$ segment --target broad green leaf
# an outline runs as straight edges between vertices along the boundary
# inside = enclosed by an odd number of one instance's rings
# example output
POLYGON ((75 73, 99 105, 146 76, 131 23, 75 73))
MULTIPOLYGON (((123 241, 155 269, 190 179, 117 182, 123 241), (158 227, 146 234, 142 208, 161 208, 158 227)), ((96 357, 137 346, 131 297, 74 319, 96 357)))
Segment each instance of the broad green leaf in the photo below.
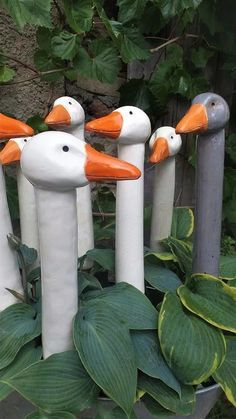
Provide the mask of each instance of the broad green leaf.
POLYGON ((91 29, 92 23, 92 19, 94 11, 93 8, 93 0, 80 0, 79 2, 76 0, 63 0, 64 9, 66 17, 67 22, 72 29, 77 33, 87 32, 91 29))
POLYGON ((123 23, 126 23, 133 20, 133 19, 137 20, 141 17, 147 3, 147 0, 117 0, 117 4, 119 8, 118 20, 123 23))
POLYGON ((232 256, 234 255, 230 256, 220 256, 220 263, 219 268, 220 272, 219 274, 220 278, 224 279, 225 280, 231 280, 236 279, 236 256, 232 256))
POLYGON ((118 317, 122 319, 127 325, 131 329, 143 330, 150 329, 157 329, 158 312, 145 295, 133 286, 124 282, 125 283, 119 283, 112 287, 106 287, 100 292, 96 292, 95 297, 93 292, 86 294, 85 298, 93 300, 97 302, 101 302, 109 307, 109 309, 116 312, 118 317))
POLYGON ((31 24, 40 26, 51 27, 50 11, 51 5, 51 0, 2 0, 3 4, 8 11, 11 16, 18 27, 22 29, 26 24, 31 24))
POLYGON ((145 394, 141 399, 147 409, 153 416, 158 418, 159 419, 164 419, 170 417, 170 415, 174 415, 174 413, 166 409, 157 402, 157 401, 147 394, 145 394))
POLYGON ((135 106, 140 108, 146 112, 150 112, 154 100, 152 94, 148 86, 148 82, 144 80, 136 79, 132 79, 121 86, 119 90, 120 92, 120 106, 131 105, 135 106))
POLYGON ((192 210, 188 208, 180 207, 176 207, 178 208, 174 208, 172 220, 171 235, 173 237, 180 240, 183 239, 190 237, 193 232, 194 222, 194 218, 192 210))
MULTIPOLYGON (((110 410, 108 410, 104 408, 99 408, 99 413, 92 419, 127 419, 127 415, 124 413, 120 407, 115 407, 114 409, 110 410)), ((129 417, 129 419, 138 419, 133 410, 132 410, 131 414, 129 417)))
POLYGON ((26 416, 25 419, 76 419, 76 416, 75 416, 71 413, 63 411, 59 412, 60 411, 53 413, 48 413, 40 411, 35 411, 26 416))
POLYGON ((150 57, 150 53, 148 49, 148 45, 143 37, 139 31, 137 27, 120 27, 120 33, 118 37, 119 42, 120 46, 120 51, 122 58, 125 63, 129 63, 131 61, 136 59, 141 60, 145 60, 150 57))
POLYGON ((192 386, 181 385, 181 399, 177 393, 166 385, 161 381, 157 379, 148 376, 144 374, 140 374, 138 381, 138 388, 146 392, 153 398, 162 406, 166 409, 179 414, 186 415, 192 413, 195 405, 195 392, 192 386))
POLYGON ((6 383, 10 385, 28 400, 35 405, 46 412, 67 411, 74 413, 81 411, 91 406, 98 394, 99 389, 86 372, 75 350, 66 352, 55 354, 43 361, 39 361, 13 377, 5 380, 6 383))
POLYGON ((51 42, 52 52, 54 55, 62 59, 73 59, 74 57, 77 53, 79 49, 79 39, 77 34, 73 34, 66 31, 63 31, 58 35, 52 38, 51 42))
POLYGON ((9 208, 11 217, 14 221, 15 220, 19 218, 19 209, 18 192, 16 179, 10 174, 6 171, 5 182, 6 182, 7 198, 9 208))
POLYGON ((79 271, 78 274, 78 295, 82 294, 84 290, 90 291, 89 290, 97 289, 101 290, 102 288, 100 283, 97 279, 97 278, 87 272, 79 271))
POLYGON ((84 366, 92 378, 103 391, 123 409, 128 414, 131 412, 135 398, 137 381, 137 369, 134 352, 130 335, 127 326, 118 315, 116 311, 112 309, 101 301, 94 299, 80 309, 75 318, 74 327, 74 343, 84 366))
POLYGON ((97 263, 103 268, 110 271, 114 271, 115 267, 115 251, 112 249, 100 249, 96 248, 88 251, 86 254, 89 258, 97 263))
POLYGON ((90 44, 89 51, 86 51, 86 49, 81 47, 79 51, 74 60, 74 66, 82 76, 93 79, 108 83, 113 83, 117 77, 120 67, 120 60, 117 51, 111 43, 103 40, 104 39, 94 41, 90 44))
POLYGON ((14 77, 16 73, 14 69, 11 68, 6 65, 1 65, 0 68, 0 83, 3 83, 11 81, 14 77))
POLYGON ((8 366, 14 359, 21 348, 27 343, 31 341, 36 337, 40 335, 41 331, 41 324, 40 319, 37 315, 35 311, 31 306, 21 303, 12 305, 0 313, 0 369, 8 366))
POLYGON ((29 125, 34 129, 36 133, 45 132, 43 131, 48 131, 48 126, 44 123, 44 119, 40 116, 39 115, 35 115, 29 118, 28 117, 27 124, 29 125))
POLYGON ((51 54, 44 50, 37 50, 34 55, 34 62, 36 67, 38 71, 43 72, 53 71, 52 73, 45 75, 42 76, 42 79, 46 81, 55 81, 59 79, 63 76, 63 72, 62 69, 64 69, 64 62, 57 58, 52 57, 51 54))
POLYGON ((184 11, 190 8, 194 8, 195 9, 199 6, 202 1, 203 0, 172 0, 174 1, 166 0, 156 0, 164 17, 167 18, 171 18, 176 15, 178 14, 179 15, 184 11))
POLYGON ((223 282, 223 281, 210 275, 196 274, 188 282, 188 286, 182 286, 178 288, 178 293, 182 302, 186 308, 202 318, 206 321, 219 328, 233 332, 236 332, 236 290, 223 282))
POLYGON ((197 69, 198 68, 205 68, 206 65, 208 61, 212 56, 213 55, 213 51, 210 50, 205 48, 200 47, 197 49, 192 49, 191 54, 191 60, 197 69))
POLYGON ((168 366, 162 354, 158 338, 156 331, 132 331, 131 335, 135 350, 137 362, 138 369, 144 373, 152 377, 157 378, 163 382, 169 387, 176 391, 181 397, 181 388, 180 384, 177 380, 168 366))
POLYGON ((177 378, 182 382, 186 384, 199 384, 211 376, 213 372, 217 369, 224 359, 225 351, 225 341, 221 331, 213 327, 198 317, 185 310, 176 294, 172 293, 167 293, 162 304, 159 317, 158 331, 162 352, 169 366, 177 378))
POLYGON ((24 262, 26 266, 32 265, 37 259, 37 250, 32 248, 30 248, 26 245, 25 244, 21 244, 19 250, 19 251, 22 255, 24 259, 24 262))
MULTIPOLYGON (((48 28, 43 27, 39 27, 36 33, 36 35, 37 43, 40 49, 48 52, 49 54, 51 51, 51 39, 55 31, 53 31, 48 28)), ((56 36, 56 33, 55 34, 56 36)))
POLYGON ((4 399, 12 392, 12 388, 1 382, 10 378, 37 361, 39 361, 42 355, 42 347, 35 347, 34 342, 30 342, 23 347, 19 352, 12 363, 0 371, 0 402, 4 399))
POLYGON ((145 253, 145 257, 152 256, 153 256, 162 261, 172 261, 176 260, 175 256, 170 252, 158 252, 148 251, 145 253))
POLYGON ((187 242, 182 240, 174 239, 176 238, 170 236, 166 239, 163 242, 169 247, 179 264, 180 268, 186 275, 190 275, 192 272, 192 246, 187 242))
POLYGON ((173 291, 175 291, 182 283, 176 274, 172 271, 168 269, 161 266, 155 264, 151 264, 147 263, 146 265, 145 263, 145 280, 152 286, 162 292, 173 291))
POLYGON ((236 407, 236 336, 225 336, 226 342, 226 354, 225 359, 221 366, 217 369, 213 375, 214 380, 222 387, 227 397, 232 404, 236 407))

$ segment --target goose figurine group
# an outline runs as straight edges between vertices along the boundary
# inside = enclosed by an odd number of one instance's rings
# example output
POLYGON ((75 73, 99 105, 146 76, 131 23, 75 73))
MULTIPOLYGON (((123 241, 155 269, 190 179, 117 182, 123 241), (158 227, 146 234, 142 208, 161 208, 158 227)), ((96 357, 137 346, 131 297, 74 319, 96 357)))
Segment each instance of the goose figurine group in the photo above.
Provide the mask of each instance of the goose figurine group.
MULTIPOLYGON (((93 227, 90 182, 117 181, 116 208, 116 282, 127 282, 145 293, 144 278, 143 212, 144 206, 144 166, 145 144, 150 137, 150 163, 155 165, 150 247, 154 251, 162 251, 162 240, 170 235, 174 201, 175 179, 175 157, 181 147, 181 134, 189 132, 199 133, 196 184, 196 217, 193 271, 218 275, 224 151, 224 127, 229 117, 228 105, 221 97, 212 93, 206 93, 196 97, 189 111, 177 125, 176 129, 168 126, 159 128, 151 135, 151 122, 145 112, 135 106, 123 106, 104 117, 85 123, 84 110, 76 100, 66 96, 56 100, 45 121, 53 130, 35 135, 30 127, 23 123, 0 114, 0 140, 10 140, 0 153, 0 207, 2 223, 0 229, 0 252, 5 263, 0 265, 0 311, 17 301, 7 289, 12 289, 23 294, 20 275, 15 254, 8 244, 7 235, 12 232, 2 166, 18 161, 17 175, 21 223, 21 238, 28 246, 36 248, 40 256, 42 279, 42 337, 44 358, 73 348, 72 335, 72 322, 78 308, 77 258, 94 247, 93 227), (98 152, 85 142, 85 130, 118 143, 118 158, 98 152)), ((85 269, 92 266, 87 259, 85 269)))

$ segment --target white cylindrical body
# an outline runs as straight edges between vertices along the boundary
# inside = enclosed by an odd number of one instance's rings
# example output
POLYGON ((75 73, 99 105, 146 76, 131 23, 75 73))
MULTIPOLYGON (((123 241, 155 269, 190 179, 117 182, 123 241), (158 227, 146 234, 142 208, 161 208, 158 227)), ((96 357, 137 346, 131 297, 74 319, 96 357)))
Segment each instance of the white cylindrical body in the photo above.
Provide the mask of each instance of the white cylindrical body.
POLYGON ((155 166, 154 180, 153 193, 153 199, 152 216, 151 225, 150 248, 155 251, 160 252, 163 250, 162 246, 160 241, 166 238, 170 235, 171 231, 172 220, 174 199, 175 185, 175 157, 169 157, 169 158, 160 163, 155 166))
POLYGON ((17 255, 15 251, 11 249, 7 239, 7 235, 12 232, 12 226, 9 211, 7 200, 4 175, 2 167, 0 164, 0 311, 15 303, 19 302, 10 292, 5 289, 8 288, 16 291, 22 295, 24 294, 22 285, 19 268, 17 260, 17 255))
MULTIPOLYGON (((20 165, 17 168, 17 180, 19 203, 20 219, 21 237, 21 241, 29 247, 37 250, 39 260, 39 238, 38 227, 36 206, 35 197, 35 193, 33 185, 27 180, 23 174, 20 165)), ((40 264, 37 260, 36 265, 40 264)))
POLYGON ((116 209, 116 282, 126 282, 134 286, 144 293, 144 248, 143 242, 144 238, 143 223, 144 199, 144 181, 143 177, 145 144, 140 144, 128 145, 120 144, 118 147, 118 154, 119 158, 128 162, 134 165, 140 169, 142 176, 137 180, 117 182, 116 209))
POLYGON ((42 275, 42 332, 43 354, 45 359, 54 353, 58 353, 69 350, 73 348, 72 329, 72 325, 73 319, 78 309, 77 257, 78 249, 77 222, 76 199, 76 190, 61 192, 51 191, 35 188, 38 217, 40 244, 41 265, 42 275))

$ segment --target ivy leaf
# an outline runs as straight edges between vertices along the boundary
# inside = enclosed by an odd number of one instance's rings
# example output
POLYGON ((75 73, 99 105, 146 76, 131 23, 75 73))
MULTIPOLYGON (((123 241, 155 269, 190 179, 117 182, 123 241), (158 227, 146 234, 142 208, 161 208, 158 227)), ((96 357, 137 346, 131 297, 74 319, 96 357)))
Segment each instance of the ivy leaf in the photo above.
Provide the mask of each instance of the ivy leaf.
POLYGON ((79 46, 79 39, 77 34, 73 34, 66 31, 63 31, 58 35, 52 38, 51 44, 52 46, 52 53, 56 56, 61 58, 62 59, 73 59, 77 52, 78 52, 79 46))
POLYGON ((13 19, 17 26, 21 29, 27 24, 31 24, 40 26, 49 27, 51 26, 50 12, 51 4, 51 0, 2 0, 3 4, 13 19))
POLYGON ((98 80, 102 82, 113 83, 116 78, 120 68, 120 61, 116 50, 113 45, 103 40, 96 40, 91 43, 88 52, 84 48, 80 48, 79 51, 74 60, 74 66, 82 76, 93 79, 98 80))
POLYGON ((0 83, 8 82, 12 80, 14 77, 16 73, 15 70, 14 70, 6 65, 2 65, 1 67, 0 65, 0 83))
POLYGON ((121 86, 120 90, 120 106, 131 105, 141 108, 143 111, 148 112, 151 110, 152 105, 154 101, 154 98, 149 88, 148 82, 144 80, 137 79, 133 79, 121 86))
POLYGON ((45 72, 53 70, 54 70, 59 70, 54 72, 54 71, 50 74, 44 75, 42 75, 42 79, 46 81, 55 81, 59 79, 63 76, 63 72, 61 70, 64 64, 61 60, 54 58, 46 51, 41 50, 37 50, 34 56, 34 60, 36 68, 41 72, 45 72))
POLYGON ((194 64, 196 68, 205 68, 206 65, 210 57, 211 58, 213 54, 213 52, 204 48, 200 47, 197 49, 193 49, 191 53, 191 60, 193 64, 194 64))
POLYGON ((117 0, 117 4, 119 8, 118 20, 122 22, 122 23, 126 23, 134 19, 137 20, 142 14, 147 3, 147 0, 117 0))
POLYGON ((181 12, 190 8, 194 8, 194 9, 198 8, 198 7, 202 1, 203 0, 171 0, 173 1, 167 0, 156 0, 159 6, 162 13, 163 17, 169 19, 173 17, 178 14, 180 16, 181 12))
POLYGON ((143 13, 142 14, 139 24, 140 29, 142 33, 146 34, 157 35, 164 26, 165 26, 166 22, 161 13, 159 9, 157 4, 148 2, 146 7, 143 13))
POLYGON ((93 8, 93 0, 80 0, 79 2, 76 0, 63 0, 64 8, 65 13, 67 22, 72 29, 77 33, 86 32, 90 30, 92 25, 92 19, 94 11, 93 8))

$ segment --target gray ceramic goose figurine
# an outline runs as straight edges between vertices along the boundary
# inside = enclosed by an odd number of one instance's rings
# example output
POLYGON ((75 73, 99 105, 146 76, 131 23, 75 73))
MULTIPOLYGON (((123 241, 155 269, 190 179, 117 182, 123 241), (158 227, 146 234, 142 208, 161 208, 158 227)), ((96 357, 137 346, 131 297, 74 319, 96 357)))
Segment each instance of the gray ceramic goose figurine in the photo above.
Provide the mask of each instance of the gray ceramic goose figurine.
POLYGON ((195 133, 199 134, 197 141, 197 161, 196 184, 195 226, 194 244, 193 251, 193 272, 209 273, 215 276, 219 276, 219 263, 221 231, 222 202, 223 188, 224 156, 225 134, 224 128, 229 119, 229 109, 227 104, 221 96, 210 92, 199 95, 195 97, 189 110, 177 125, 176 130, 177 133, 195 133))

